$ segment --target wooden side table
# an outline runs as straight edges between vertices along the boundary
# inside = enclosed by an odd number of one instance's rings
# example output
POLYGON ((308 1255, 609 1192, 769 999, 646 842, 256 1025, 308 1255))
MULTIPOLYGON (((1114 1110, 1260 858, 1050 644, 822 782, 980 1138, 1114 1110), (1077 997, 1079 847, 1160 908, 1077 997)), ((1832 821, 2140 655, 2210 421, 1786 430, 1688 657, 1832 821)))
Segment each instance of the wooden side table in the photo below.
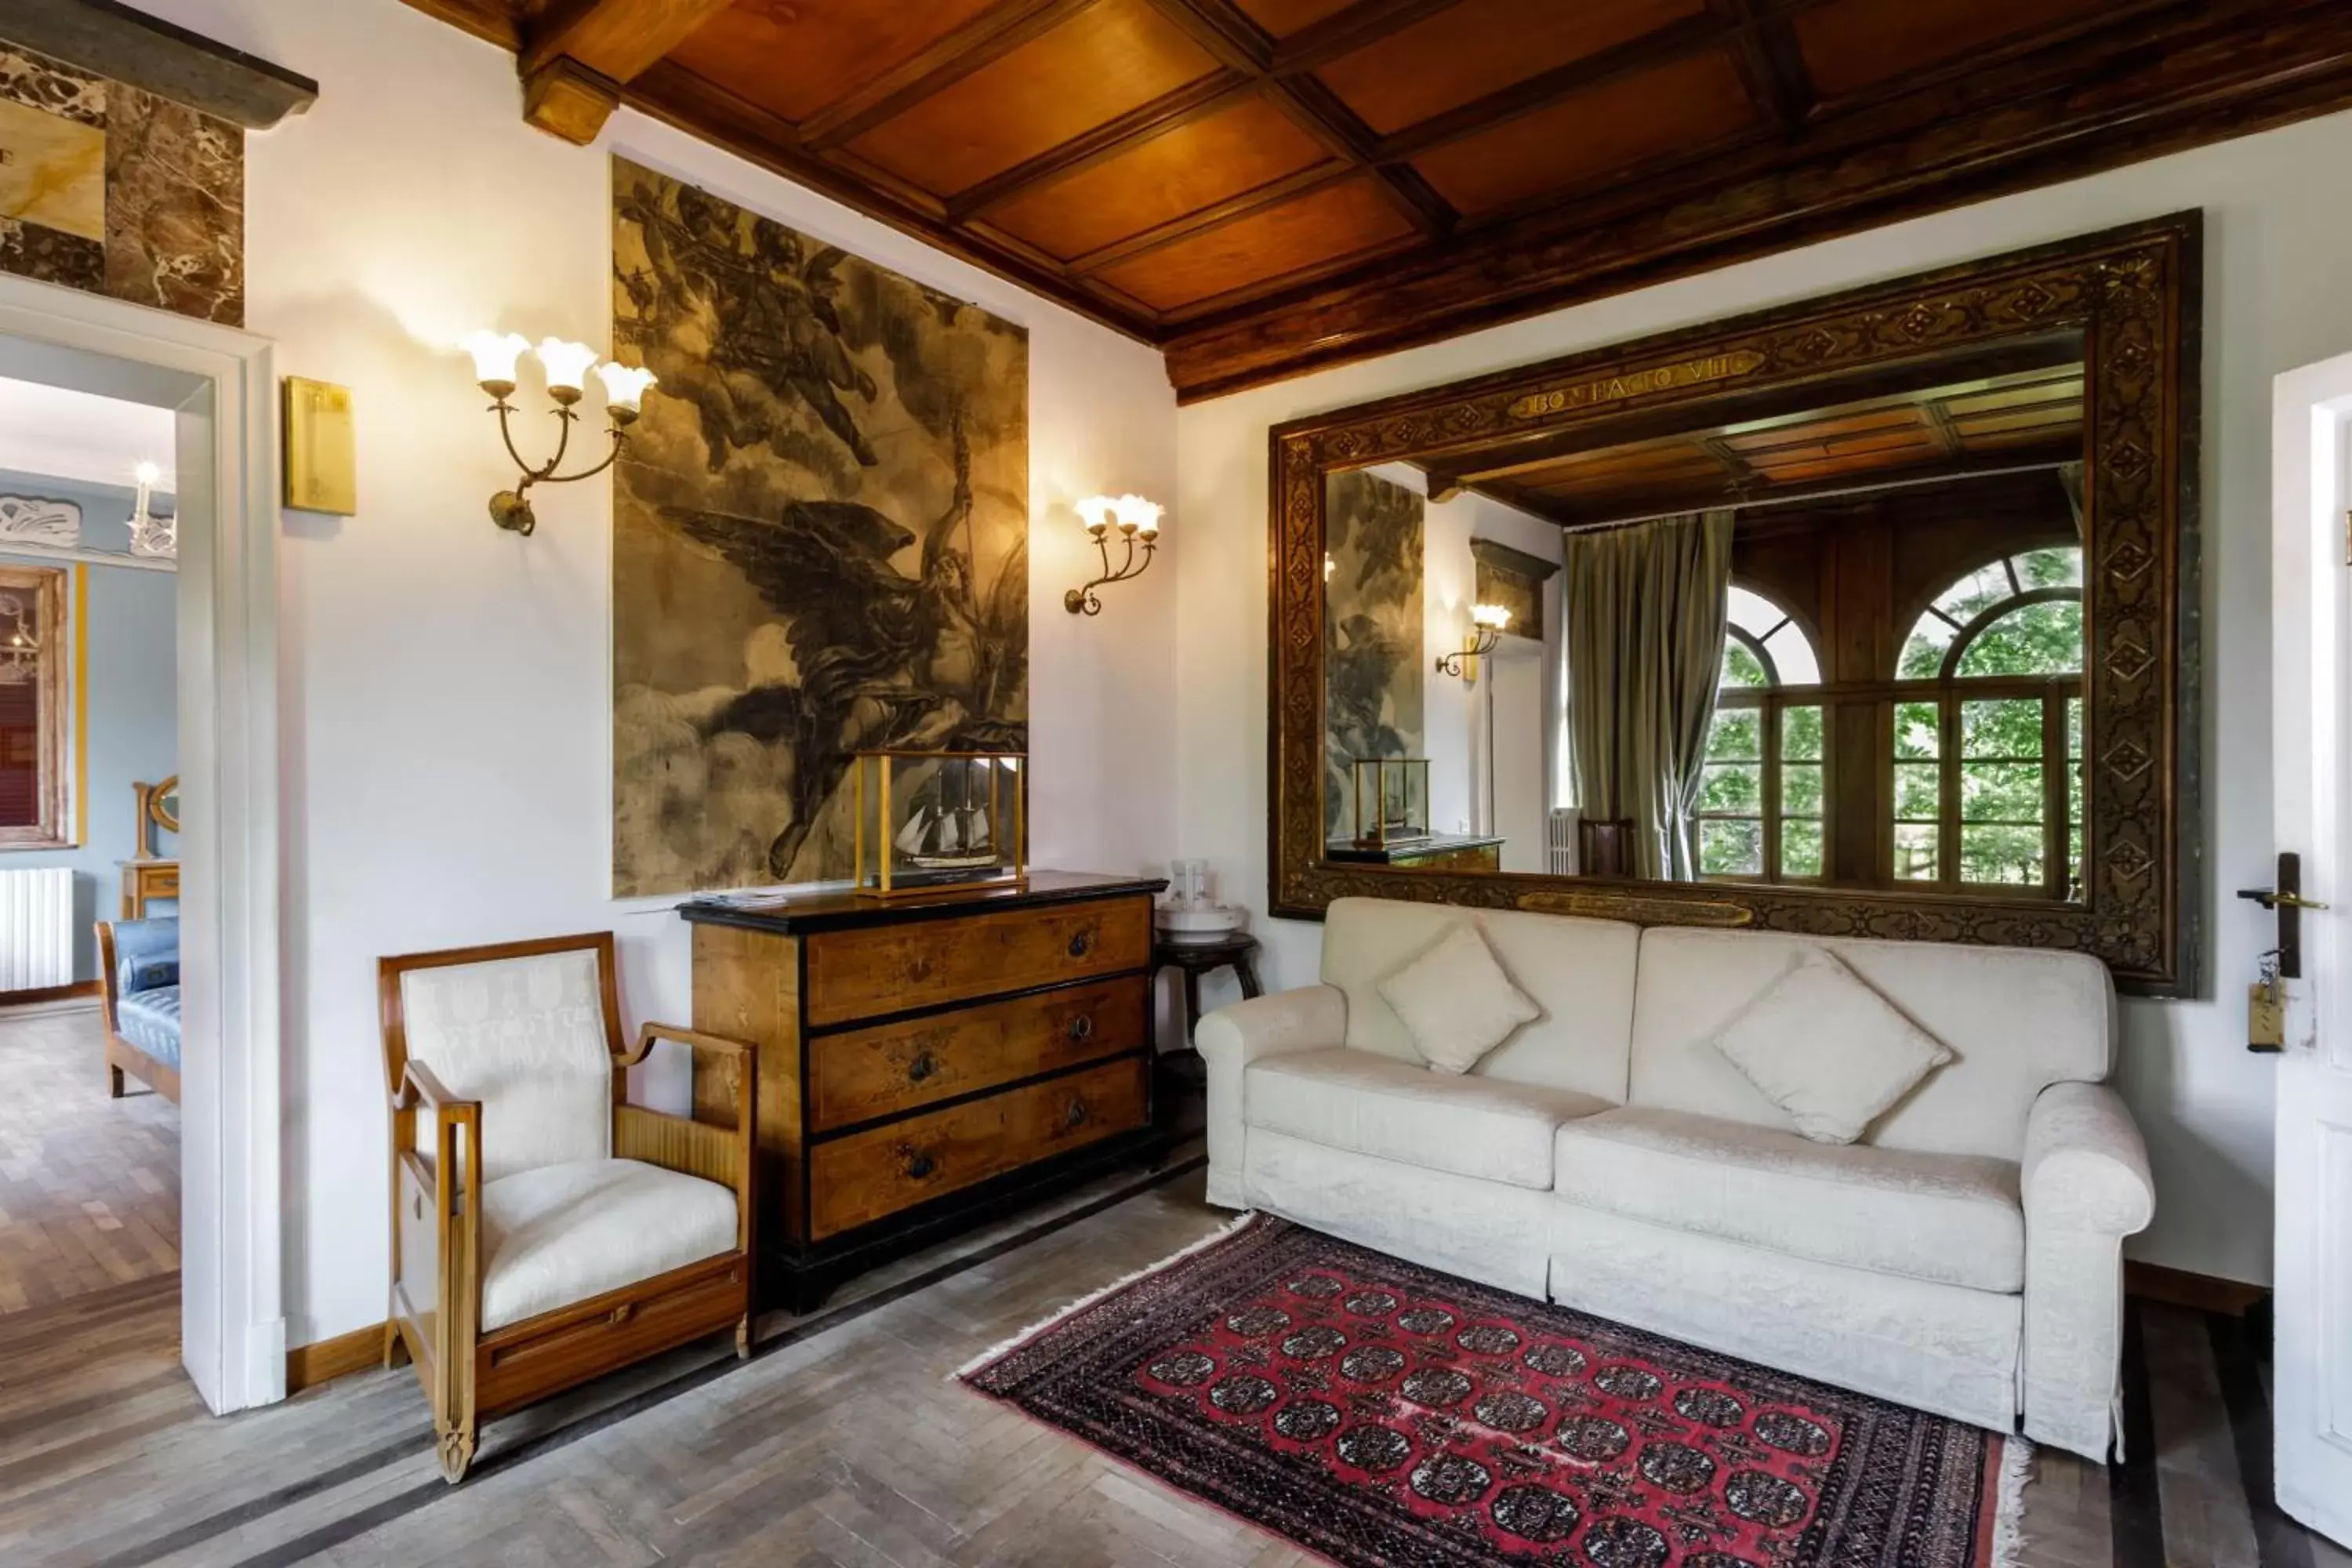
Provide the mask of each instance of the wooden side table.
POLYGON ((149 901, 166 900, 176 900, 180 895, 180 862, 176 859, 137 859, 121 862, 121 919, 130 920, 144 919, 149 901))
POLYGON ((1155 936, 1151 959, 1153 981, 1163 967, 1181 969, 1186 1044, 1192 1042, 1201 1013, 1199 985, 1201 974, 1222 968, 1233 968, 1245 998, 1255 998, 1264 994, 1255 970, 1255 956, 1260 945, 1255 938, 1241 932, 1214 942, 1173 942, 1162 935, 1155 936))

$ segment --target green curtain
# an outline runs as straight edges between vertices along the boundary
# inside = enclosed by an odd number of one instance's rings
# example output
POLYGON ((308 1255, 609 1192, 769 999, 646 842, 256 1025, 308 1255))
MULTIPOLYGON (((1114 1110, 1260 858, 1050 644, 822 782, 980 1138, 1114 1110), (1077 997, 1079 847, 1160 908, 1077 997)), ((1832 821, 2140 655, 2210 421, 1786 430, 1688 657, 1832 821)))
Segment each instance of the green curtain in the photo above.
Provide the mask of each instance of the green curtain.
POLYGON ((1566 536, 1563 607, 1574 768, 1582 812, 1588 817, 1633 822, 1633 873, 1648 879, 1692 880, 1696 875, 1696 813, 1726 638, 1734 513, 1718 510, 1566 536))

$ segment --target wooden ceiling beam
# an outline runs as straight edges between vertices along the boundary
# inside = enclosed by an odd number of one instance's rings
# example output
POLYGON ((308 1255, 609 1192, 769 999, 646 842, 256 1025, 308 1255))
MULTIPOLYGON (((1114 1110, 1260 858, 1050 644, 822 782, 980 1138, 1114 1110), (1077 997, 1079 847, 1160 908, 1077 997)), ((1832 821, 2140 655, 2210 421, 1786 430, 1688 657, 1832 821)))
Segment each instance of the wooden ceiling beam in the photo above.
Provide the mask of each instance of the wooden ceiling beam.
POLYGON ((1184 214, 1132 236, 1070 258, 1066 268, 1073 277, 1084 279, 1123 261, 1160 250, 1195 235, 1204 233, 1358 175, 1354 166, 1335 160, 1323 162, 1194 212, 1184 214))
POLYGON ((1455 5, 1459 0, 1359 0, 1354 4, 1304 28, 1275 45, 1271 68, 1285 76, 1308 72, 1455 5))
POLYGON ((924 100, 942 90, 1062 24, 1092 4, 1094 0, 1001 0, 877 78, 807 117, 798 127, 803 143, 819 151, 845 143, 924 100))
POLYGON ((1769 0, 1707 0, 1709 11, 1733 28, 1729 47, 1746 91, 1760 115, 1789 137, 1799 133, 1817 105, 1817 95, 1787 12, 1774 9, 1769 0))
POLYGON ((1415 171, 1377 163, 1379 139, 1362 121, 1316 77, 1277 75, 1274 68, 1275 44, 1269 35, 1229 0, 1149 0, 1155 9, 1180 26, 1230 71, 1251 78, 1267 97, 1337 156, 1373 174, 1382 194, 1425 239, 1437 239, 1451 232, 1460 216, 1415 171))
POLYGON ((1086 133, 1030 158, 959 194, 949 204, 950 221, 960 222, 1039 187, 1109 161, 1167 132, 1223 111, 1257 95, 1260 87, 1254 78, 1240 72, 1223 70, 1179 88, 1086 133))
POLYGON ((656 64, 730 4, 732 0, 570 0, 551 10, 522 32, 518 65, 524 85, 525 119, 535 127, 581 145, 593 141, 620 100, 620 89, 656 64))
POLYGON ((1444 144, 1464 140, 1583 90, 1647 72, 1690 57, 1725 47, 1735 33, 1718 17, 1700 12, 1650 33, 1557 67, 1410 125, 1379 141, 1371 154, 1378 162, 1392 163, 1418 156, 1444 144))

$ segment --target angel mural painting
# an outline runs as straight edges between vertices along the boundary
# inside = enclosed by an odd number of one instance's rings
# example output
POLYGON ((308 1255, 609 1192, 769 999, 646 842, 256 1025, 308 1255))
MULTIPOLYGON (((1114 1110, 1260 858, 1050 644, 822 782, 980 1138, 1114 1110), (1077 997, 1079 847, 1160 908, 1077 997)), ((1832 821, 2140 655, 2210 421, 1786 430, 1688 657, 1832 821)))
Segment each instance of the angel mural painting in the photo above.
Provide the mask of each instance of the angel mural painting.
POLYGON ((614 482, 614 894, 629 896, 814 880, 848 874, 850 755, 863 749, 1025 750, 1027 677, 1027 339, 1020 328, 676 181, 615 160, 615 335, 662 377, 614 482))

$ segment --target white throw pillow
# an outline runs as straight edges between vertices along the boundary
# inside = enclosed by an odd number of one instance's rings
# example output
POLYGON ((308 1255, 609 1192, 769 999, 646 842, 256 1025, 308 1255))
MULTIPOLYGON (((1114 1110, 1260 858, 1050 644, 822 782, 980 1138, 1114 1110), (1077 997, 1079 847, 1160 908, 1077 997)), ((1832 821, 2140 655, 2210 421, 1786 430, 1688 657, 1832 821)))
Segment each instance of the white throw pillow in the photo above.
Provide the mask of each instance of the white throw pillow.
POLYGON ((1476 929, 1467 923, 1456 925, 1432 947, 1381 981, 1376 989, 1401 1017, 1416 1048, 1433 1070, 1462 1075, 1522 1025, 1541 1016, 1541 1009, 1510 980, 1476 929))
POLYGON ((1828 951, 1813 949, 1714 1038, 1713 1044, 1761 1092, 1788 1113, 1804 1137, 1818 1142, 1849 1144, 1936 1068, 1954 1058, 1949 1047, 1925 1032, 1828 951))

